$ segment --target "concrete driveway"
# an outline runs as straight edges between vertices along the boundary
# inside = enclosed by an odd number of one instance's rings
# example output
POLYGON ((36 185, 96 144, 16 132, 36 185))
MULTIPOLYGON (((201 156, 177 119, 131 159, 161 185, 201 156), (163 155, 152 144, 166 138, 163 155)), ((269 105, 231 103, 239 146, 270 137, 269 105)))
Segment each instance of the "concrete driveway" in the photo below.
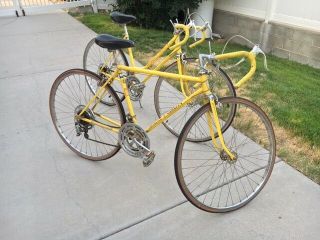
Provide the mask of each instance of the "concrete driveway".
MULTIPOLYGON (((179 189, 175 179, 173 162, 176 139, 161 126, 150 137, 153 148, 158 153, 155 162, 148 168, 143 168, 141 161, 129 157, 122 152, 107 161, 93 162, 82 159, 71 152, 59 138, 52 125, 49 113, 48 101, 50 88, 56 77, 66 69, 82 66, 82 55, 87 42, 96 34, 64 12, 15 18, 0 18, 0 110, 0 184, 0 239, 26 239, 35 240, 40 239, 200 239, 318 239, 320 235, 319 221, 320 217, 320 187, 289 166, 282 162, 276 164, 271 178, 261 193, 249 204, 240 210, 226 214, 210 214, 197 209, 187 202, 179 189)), ((137 114, 143 126, 156 118, 152 98, 149 103, 145 97, 142 110, 137 103, 137 114)), ((152 96, 154 84, 150 84, 145 95, 152 96)))

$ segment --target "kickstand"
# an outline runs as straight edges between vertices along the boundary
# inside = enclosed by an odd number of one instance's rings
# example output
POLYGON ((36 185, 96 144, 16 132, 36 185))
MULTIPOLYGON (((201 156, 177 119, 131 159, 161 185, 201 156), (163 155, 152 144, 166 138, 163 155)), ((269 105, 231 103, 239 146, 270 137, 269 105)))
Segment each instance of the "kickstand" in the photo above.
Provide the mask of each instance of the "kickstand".
POLYGON ((143 107, 141 103, 141 100, 139 100, 139 104, 141 109, 143 109, 143 107))

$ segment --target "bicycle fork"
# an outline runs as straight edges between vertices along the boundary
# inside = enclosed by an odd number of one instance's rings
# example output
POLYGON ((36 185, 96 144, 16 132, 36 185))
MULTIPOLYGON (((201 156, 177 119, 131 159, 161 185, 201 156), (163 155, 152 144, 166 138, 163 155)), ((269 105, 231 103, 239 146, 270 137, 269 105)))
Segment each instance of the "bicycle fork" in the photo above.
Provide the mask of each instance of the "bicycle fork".
POLYGON ((229 149, 226 145, 222 134, 221 127, 219 120, 217 111, 216 98, 213 94, 209 95, 209 100, 212 113, 213 117, 213 120, 209 112, 206 114, 209 127, 209 129, 212 141, 213 144, 216 149, 220 149, 220 151, 224 151, 231 160, 237 159, 236 158, 236 157, 229 149), (213 123, 216 128, 220 142, 220 147, 216 140, 213 125, 213 123))

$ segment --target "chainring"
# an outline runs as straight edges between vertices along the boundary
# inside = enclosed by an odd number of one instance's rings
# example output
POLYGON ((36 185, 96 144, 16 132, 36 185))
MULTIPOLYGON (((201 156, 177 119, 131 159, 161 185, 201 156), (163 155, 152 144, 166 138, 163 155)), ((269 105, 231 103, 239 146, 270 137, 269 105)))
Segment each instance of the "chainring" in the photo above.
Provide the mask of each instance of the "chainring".
POLYGON ((142 98, 143 92, 145 86, 143 83, 142 84, 138 78, 132 75, 131 75, 126 78, 128 79, 126 79, 129 92, 130 99, 133 101, 138 101, 142 98))
POLYGON ((134 141, 136 140, 146 148, 149 149, 150 147, 150 140, 145 131, 139 126, 133 123, 126 123, 124 124, 123 124, 119 131, 119 143, 122 148, 128 155, 139 158, 143 158, 145 155, 146 150, 141 146, 134 141))

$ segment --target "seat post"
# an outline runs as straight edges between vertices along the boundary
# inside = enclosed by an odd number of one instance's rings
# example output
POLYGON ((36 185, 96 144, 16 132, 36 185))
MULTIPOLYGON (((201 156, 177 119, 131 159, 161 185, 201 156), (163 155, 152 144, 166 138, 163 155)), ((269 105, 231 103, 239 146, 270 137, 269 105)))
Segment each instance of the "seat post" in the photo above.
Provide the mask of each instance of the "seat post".
MULTIPOLYGON (((128 48, 128 52, 130 60, 130 62, 131 66, 135 67, 134 57, 133 56, 132 49, 130 48, 128 48)), ((124 39, 129 40, 129 35, 126 24, 124 24, 124 33, 125 31, 124 35, 124 39)))
POLYGON ((129 40, 129 35, 126 24, 124 24, 124 39, 129 40))

